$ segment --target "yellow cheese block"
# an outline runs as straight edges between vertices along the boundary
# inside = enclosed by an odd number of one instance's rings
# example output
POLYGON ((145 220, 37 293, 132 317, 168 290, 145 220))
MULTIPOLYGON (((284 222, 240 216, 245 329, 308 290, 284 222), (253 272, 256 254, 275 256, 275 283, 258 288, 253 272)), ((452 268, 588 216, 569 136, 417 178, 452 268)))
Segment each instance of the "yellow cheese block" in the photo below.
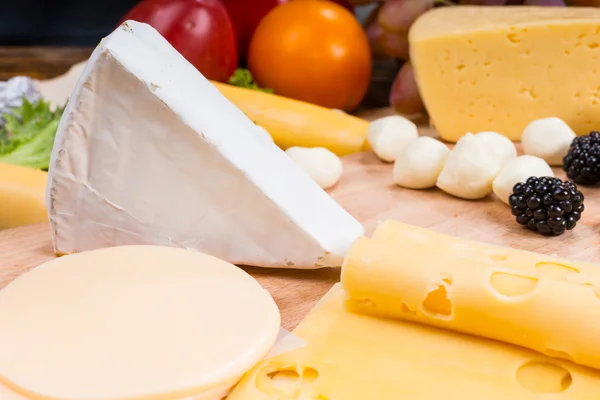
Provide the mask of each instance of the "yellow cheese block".
POLYGON ((534 119, 545 117, 559 117, 569 124, 578 134, 584 134, 600 128, 600 9, 572 7, 538 7, 518 6, 510 7, 463 6, 438 8, 426 13, 413 24, 409 33, 410 55, 420 92, 434 125, 443 139, 454 142, 467 132, 497 131, 514 140, 519 140, 525 126, 534 119))
POLYGON ((342 283, 349 297, 347 305, 353 311, 372 315, 408 320, 494 339, 522 346, 555 357, 571 360, 583 365, 600 368, 600 266, 470 241, 394 221, 387 221, 378 226, 371 239, 362 237, 351 248, 342 267, 342 283))
POLYGON ((468 400, 478 399, 495 400, 590 400, 600 398, 600 371, 544 356, 528 350, 503 343, 437 329, 413 323, 375 318, 347 311, 344 306, 345 294, 337 284, 319 303, 293 333, 308 341, 308 345, 262 362, 249 372, 229 396, 228 400, 429 400, 435 399, 468 400))
POLYGON ((0 229, 11 228, 34 223, 47 221, 48 219, 45 203, 45 191, 47 179, 47 173, 43 171, 31 168, 8 164, 0 163, 0 229))

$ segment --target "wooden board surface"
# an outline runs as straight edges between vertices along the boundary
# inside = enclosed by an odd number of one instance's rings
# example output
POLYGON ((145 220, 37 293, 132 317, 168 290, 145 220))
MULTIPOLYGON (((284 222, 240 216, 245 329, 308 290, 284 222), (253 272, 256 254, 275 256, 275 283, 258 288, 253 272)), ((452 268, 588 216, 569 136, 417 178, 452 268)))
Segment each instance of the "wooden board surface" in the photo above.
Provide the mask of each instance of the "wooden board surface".
MULTIPOLYGON (((392 166, 381 162, 368 152, 344 157, 344 172, 341 182, 330 192, 333 197, 365 226, 368 235, 380 220, 393 219, 470 239, 575 259, 594 262, 600 261, 600 188, 583 188, 586 207, 581 220, 575 229, 559 237, 543 237, 521 227, 515 223, 508 206, 491 196, 483 200, 469 201, 452 197, 436 189, 420 191, 400 188, 392 183, 392 166)), ((339 269, 330 269, 307 271, 246 268, 271 293, 281 310, 284 327, 292 330, 328 289, 339 280, 339 269)), ((49 228, 45 223, 0 232, 0 288, 25 271, 53 258, 49 228)), ((564 178, 562 171, 555 169, 557 175, 564 178)))
POLYGON ((63 74, 68 71, 71 66, 88 58, 95 47, 82 47, 70 46, 66 47, 44 46, 0 46, 0 81, 7 80, 15 76, 29 76, 36 79, 47 79, 56 77, 63 74))

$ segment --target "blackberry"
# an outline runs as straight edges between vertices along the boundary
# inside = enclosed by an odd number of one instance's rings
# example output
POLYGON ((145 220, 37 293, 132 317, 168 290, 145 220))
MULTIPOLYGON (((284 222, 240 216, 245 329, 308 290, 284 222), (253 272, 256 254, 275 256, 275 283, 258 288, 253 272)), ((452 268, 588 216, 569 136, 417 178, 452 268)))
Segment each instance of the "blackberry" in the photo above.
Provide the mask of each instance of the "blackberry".
POLYGON ((575 184, 569 181, 565 181, 552 177, 529 177, 525 183, 517 183, 513 188, 513 193, 508 197, 512 213, 516 218, 517 223, 544 235, 561 235, 566 231, 574 228, 584 209, 584 197, 575 184))
POLYGON ((569 178, 578 184, 585 185, 594 185, 600 182, 600 133, 597 131, 593 131, 587 135, 576 137, 571 144, 568 153, 563 159, 563 169, 569 178))

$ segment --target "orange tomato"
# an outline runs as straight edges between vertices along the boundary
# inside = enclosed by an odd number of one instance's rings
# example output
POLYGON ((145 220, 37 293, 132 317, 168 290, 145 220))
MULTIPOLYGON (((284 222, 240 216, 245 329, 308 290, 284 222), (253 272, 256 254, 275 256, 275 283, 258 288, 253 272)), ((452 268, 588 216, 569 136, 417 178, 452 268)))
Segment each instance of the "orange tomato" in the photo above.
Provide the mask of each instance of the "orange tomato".
POLYGON ((248 59, 248 66, 259 86, 273 89, 277 94, 327 107, 350 111, 356 108, 366 93, 370 80, 372 67, 370 50, 367 37, 358 20, 347 9, 330 1, 316 0, 299 0, 278 5, 265 16, 257 27, 250 44, 248 59))

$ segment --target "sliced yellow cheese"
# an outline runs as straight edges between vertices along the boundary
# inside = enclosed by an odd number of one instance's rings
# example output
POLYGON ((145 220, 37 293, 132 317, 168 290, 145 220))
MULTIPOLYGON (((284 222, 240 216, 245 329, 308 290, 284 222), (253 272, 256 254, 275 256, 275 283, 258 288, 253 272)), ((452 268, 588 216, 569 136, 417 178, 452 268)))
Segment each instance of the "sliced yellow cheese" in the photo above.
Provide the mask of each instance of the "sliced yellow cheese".
POLYGON ((515 6, 511 7, 463 6, 438 8, 426 13, 413 24, 409 33, 410 55, 420 92, 433 124, 444 140, 456 141, 467 132, 496 131, 518 141, 525 126, 535 119, 545 117, 560 117, 580 135, 600 127, 600 8, 515 6))
POLYGON ((0 229, 11 228, 34 223, 47 221, 48 217, 45 202, 45 191, 47 180, 47 173, 43 171, 26 167, 2 163, 0 163, 0 229))
POLYGON ((550 356, 571 360, 584 365, 600 369, 600 265, 591 264, 552 257, 540 254, 474 242, 394 221, 387 221, 378 226, 371 239, 361 238, 351 248, 342 269, 342 283, 349 297, 347 304, 350 309, 360 313, 407 320, 499 340, 532 349, 550 356))
POLYGON ((271 296, 248 274, 233 265, 204 254, 175 248, 151 246, 124 246, 70 255, 46 263, 19 277, 0 292, 0 399, 5 400, 176 400, 221 400, 246 371, 267 355, 279 333, 279 311, 271 296))
POLYGON ((293 333, 308 341, 308 345, 262 362, 248 373, 230 395, 227 400, 430 400, 434 399, 545 400, 591 400, 600 397, 600 372, 565 361, 550 358, 516 346, 406 322, 375 318, 347 311, 344 305, 345 292, 337 284, 320 302, 293 333))

